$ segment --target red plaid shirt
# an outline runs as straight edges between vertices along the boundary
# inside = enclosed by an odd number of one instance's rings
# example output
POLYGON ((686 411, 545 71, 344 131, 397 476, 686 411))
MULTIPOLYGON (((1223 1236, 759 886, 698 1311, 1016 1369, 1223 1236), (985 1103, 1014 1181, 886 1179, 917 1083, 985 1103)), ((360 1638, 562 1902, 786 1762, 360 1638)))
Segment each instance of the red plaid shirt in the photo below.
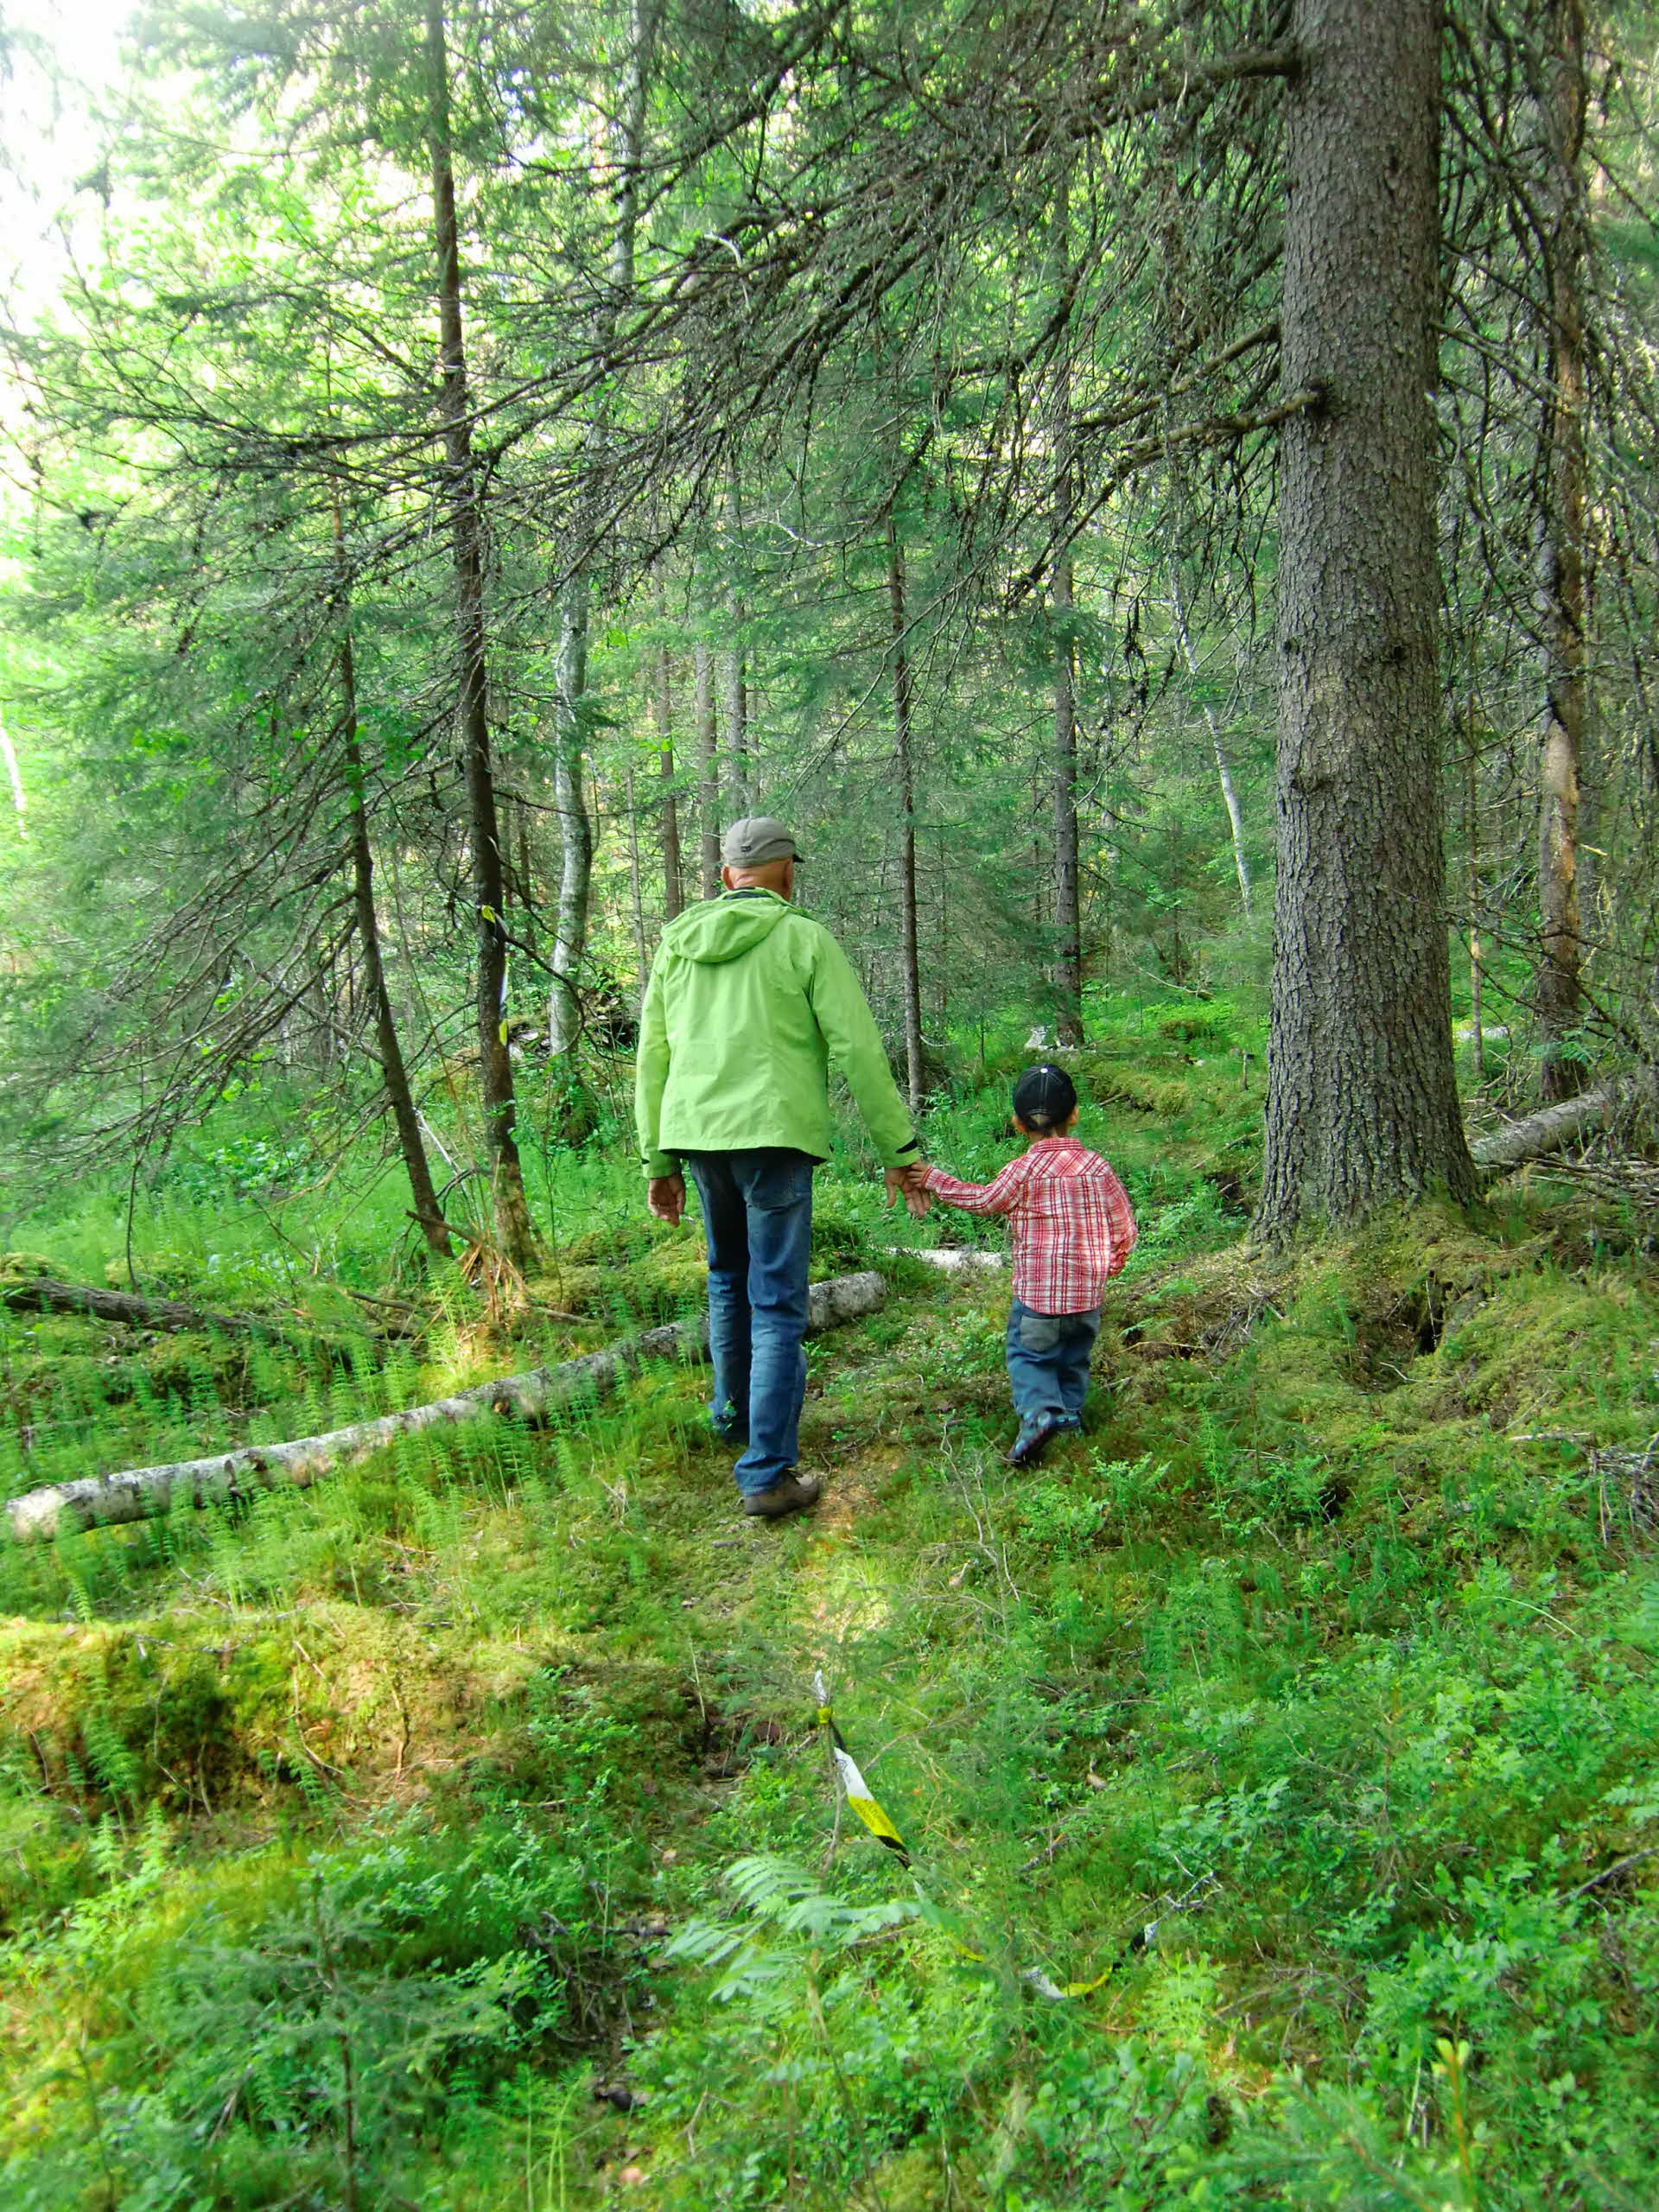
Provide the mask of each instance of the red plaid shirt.
POLYGON ((1109 1165, 1073 1137, 1038 1140, 984 1185, 962 1182, 930 1165, 925 1173, 927 1189, 945 1203, 981 1216, 1008 1215, 1014 1254, 1012 1294, 1038 1313, 1060 1315, 1089 1312, 1100 1306, 1104 1282, 1121 1270, 1136 1242, 1136 1228, 1127 1194, 1109 1165))

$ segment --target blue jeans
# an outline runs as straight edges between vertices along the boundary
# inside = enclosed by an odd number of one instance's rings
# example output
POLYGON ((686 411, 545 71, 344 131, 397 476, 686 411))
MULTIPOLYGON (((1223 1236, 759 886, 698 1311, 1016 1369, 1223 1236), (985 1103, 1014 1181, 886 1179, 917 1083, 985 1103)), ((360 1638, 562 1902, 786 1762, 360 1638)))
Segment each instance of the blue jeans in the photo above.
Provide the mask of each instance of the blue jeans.
POLYGON ((734 1472, 745 1496, 772 1487, 797 1464, 798 1422, 807 1374, 803 1344, 807 1319, 813 1160, 806 1154, 781 1147, 690 1154, 686 1161, 699 1193, 706 1232, 710 1349, 714 1370, 712 1414, 717 1431, 747 1441, 734 1472))
POLYGON ((1015 1410, 1022 1421, 1053 1418, 1076 1422, 1081 1414, 1088 1387, 1090 1354, 1100 1325, 1100 1309, 1069 1315, 1052 1316, 1038 1313, 1016 1298, 1013 1302, 1007 1333, 1007 1362, 1015 1410))

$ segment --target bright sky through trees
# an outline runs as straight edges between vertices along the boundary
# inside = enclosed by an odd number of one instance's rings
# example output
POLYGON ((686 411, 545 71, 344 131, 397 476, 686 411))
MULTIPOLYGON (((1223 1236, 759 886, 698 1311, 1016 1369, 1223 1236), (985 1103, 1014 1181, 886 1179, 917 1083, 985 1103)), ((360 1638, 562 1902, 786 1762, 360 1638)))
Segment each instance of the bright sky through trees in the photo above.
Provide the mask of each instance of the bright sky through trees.
POLYGON ((120 35, 132 11, 124 0, 7 0, 0 21, 6 73, 0 79, 0 282, 15 310, 37 311, 61 281, 67 251, 63 224, 80 222, 99 206, 94 192, 77 190, 96 168, 102 146, 93 107, 121 79, 120 35))

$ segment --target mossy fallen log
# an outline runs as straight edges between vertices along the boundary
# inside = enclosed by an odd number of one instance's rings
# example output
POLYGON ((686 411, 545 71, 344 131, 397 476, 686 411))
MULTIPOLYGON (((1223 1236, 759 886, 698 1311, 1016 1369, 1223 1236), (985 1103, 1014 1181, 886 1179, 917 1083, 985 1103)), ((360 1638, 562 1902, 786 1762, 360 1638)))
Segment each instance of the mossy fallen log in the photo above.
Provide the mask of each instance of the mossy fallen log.
POLYGON ((41 1275, 0 1282, 0 1304, 13 1311, 79 1315, 130 1326, 160 1331, 248 1335, 278 1342, 304 1342, 313 1338, 326 1339, 326 1332, 309 1324, 281 1321, 264 1315, 226 1313, 197 1307, 186 1301, 123 1292, 95 1286, 76 1285, 41 1275))
MULTIPOLYGON (((4 1510, 13 1536, 22 1541, 48 1540, 67 1529, 133 1521, 165 1513, 180 1497, 196 1506, 286 1483, 304 1486, 340 1466, 362 1459, 404 1434, 510 1414, 532 1422, 545 1419, 556 1407, 581 1396, 606 1395, 648 1359, 696 1360, 707 1356, 706 1319, 650 1330, 606 1350, 490 1382, 433 1402, 307 1438, 247 1446, 195 1460, 125 1470, 45 1486, 9 1502, 4 1510)), ((836 1277, 810 1287, 809 1330, 818 1332, 878 1311, 885 1299, 885 1278, 872 1271, 836 1277)))

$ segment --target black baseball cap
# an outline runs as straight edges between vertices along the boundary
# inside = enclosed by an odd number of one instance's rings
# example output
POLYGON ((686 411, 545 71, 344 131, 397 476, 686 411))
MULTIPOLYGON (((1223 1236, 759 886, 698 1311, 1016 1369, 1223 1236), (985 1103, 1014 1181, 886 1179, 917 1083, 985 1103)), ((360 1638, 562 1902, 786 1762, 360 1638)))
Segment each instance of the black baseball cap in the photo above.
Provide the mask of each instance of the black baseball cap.
POLYGON ((1077 1106, 1077 1096, 1072 1080, 1065 1070, 1048 1063, 1027 1069, 1015 1082, 1013 1095, 1013 1110, 1016 1117, 1029 1127, 1053 1128, 1065 1124, 1077 1106))

